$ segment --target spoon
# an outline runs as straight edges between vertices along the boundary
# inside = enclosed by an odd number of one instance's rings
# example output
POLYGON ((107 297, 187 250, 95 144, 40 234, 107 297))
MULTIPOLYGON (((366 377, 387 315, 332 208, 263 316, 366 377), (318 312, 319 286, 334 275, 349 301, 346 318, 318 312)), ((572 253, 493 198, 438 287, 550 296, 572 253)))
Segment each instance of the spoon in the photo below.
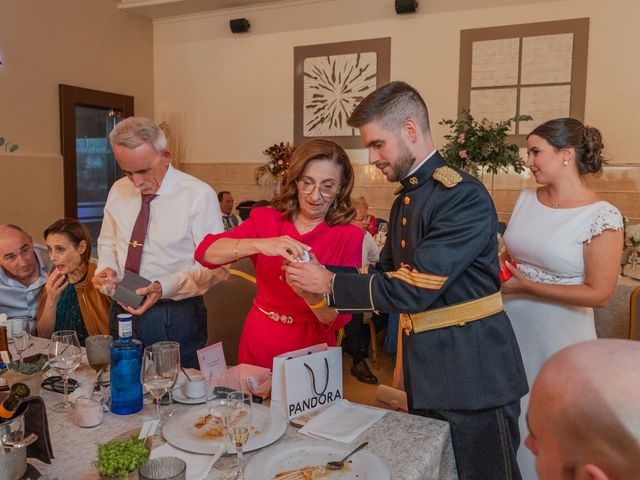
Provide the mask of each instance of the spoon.
POLYGON ((180 368, 183 373, 184 373, 187 378, 188 381, 191 382, 193 381, 189 374, 187 372, 181 364, 180 368))
POLYGON ((339 470, 343 468, 344 466, 344 462, 351 456, 363 448, 368 445, 368 442, 364 442, 347 455, 341 460, 337 461, 331 461, 326 464, 328 469, 333 470, 339 470))

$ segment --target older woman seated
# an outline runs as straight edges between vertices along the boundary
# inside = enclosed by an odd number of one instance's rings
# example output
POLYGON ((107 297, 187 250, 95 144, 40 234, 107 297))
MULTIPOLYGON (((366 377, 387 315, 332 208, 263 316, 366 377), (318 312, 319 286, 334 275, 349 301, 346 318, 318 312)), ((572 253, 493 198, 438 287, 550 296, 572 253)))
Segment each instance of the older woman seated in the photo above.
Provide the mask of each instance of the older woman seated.
POLYGON ((91 237, 86 227, 74 219, 64 218, 55 222, 44 231, 44 236, 50 257, 55 269, 48 275, 44 293, 41 298, 36 319, 36 331, 38 336, 50 338, 53 332, 59 330, 75 330, 82 345, 87 336, 98 334, 108 334, 108 321, 109 299, 94 288, 91 281, 97 265, 90 262, 91 252, 91 237))
POLYGON ((337 314, 336 310, 328 306, 324 297, 294 291, 285 281, 282 269, 283 263, 304 260, 310 250, 322 264, 360 267, 363 231, 350 224, 355 214, 350 199, 354 181, 353 169, 344 150, 333 142, 318 139, 310 141, 296 149, 284 179, 282 193, 273 199, 271 207, 253 208, 247 221, 230 231, 215 235, 207 235, 196 250, 195 259, 211 269, 249 256, 255 265, 258 293, 246 320, 239 347, 239 362, 271 368, 273 357, 283 353, 321 343, 335 344, 335 332, 350 320, 350 316, 337 314))

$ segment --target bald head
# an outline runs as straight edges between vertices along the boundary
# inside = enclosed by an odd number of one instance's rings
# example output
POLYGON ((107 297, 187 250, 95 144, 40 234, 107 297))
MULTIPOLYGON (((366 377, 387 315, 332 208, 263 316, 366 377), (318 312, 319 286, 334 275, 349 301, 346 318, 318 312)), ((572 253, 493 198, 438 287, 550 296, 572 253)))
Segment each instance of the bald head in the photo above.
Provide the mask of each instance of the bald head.
POLYGON ((22 229, 16 225, 6 224, 0 224, 0 266, 4 271, 8 277, 20 282, 27 286, 31 285, 40 275, 38 262, 33 249, 33 245, 31 237, 22 229))
MULTIPOLYGON (((640 365, 640 342, 622 340, 604 339, 576 344, 557 353, 544 365, 533 386, 528 415, 533 443, 543 443, 545 434, 551 435, 555 447, 565 473, 581 469, 588 465, 598 469, 610 479, 634 478, 640 471, 640 375, 637 370, 640 365)), ((542 457, 532 448, 538 459, 539 471, 542 457)))

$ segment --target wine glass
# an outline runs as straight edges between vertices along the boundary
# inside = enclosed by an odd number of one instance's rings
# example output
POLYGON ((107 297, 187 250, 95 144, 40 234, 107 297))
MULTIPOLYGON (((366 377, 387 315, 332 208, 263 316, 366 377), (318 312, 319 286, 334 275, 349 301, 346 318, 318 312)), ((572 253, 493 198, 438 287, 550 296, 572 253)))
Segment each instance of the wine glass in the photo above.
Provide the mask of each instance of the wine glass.
POLYGON ((226 429, 230 420, 232 412, 229 406, 228 397, 229 389, 223 385, 224 372, 219 373, 211 373, 208 380, 207 391, 207 405, 210 413, 216 421, 224 427, 226 434, 226 429))
POLYGON ((10 324, 11 334, 14 346, 19 356, 19 364, 22 365, 23 357, 24 352, 29 348, 31 336, 30 333, 30 317, 14 317, 9 320, 10 324))
POLYGON ((96 382, 98 385, 102 383, 101 378, 105 370, 109 367, 110 361, 110 346, 113 340, 112 335, 93 335, 87 337, 85 340, 85 345, 88 363, 97 372, 96 382))
POLYGON ((59 412, 68 412, 73 406, 68 399, 68 383, 71 373, 79 366, 82 356, 82 350, 76 332, 72 330, 62 330, 53 333, 49 347, 49 363, 53 369, 57 371, 63 379, 64 385, 64 401, 53 406, 53 410, 59 412))
MULTIPOLYGON (((180 343, 173 341, 160 341, 153 344, 155 345, 165 347, 176 350, 179 363, 178 368, 180 368, 180 343)), ((173 405, 173 392, 178 376, 176 374, 176 378, 173 383, 168 390, 168 401, 169 407, 167 413, 169 417, 176 415, 175 409, 173 405)), ((165 402, 160 402, 163 404, 165 402)))
POLYGON ((178 374, 179 362, 179 355, 175 349, 165 346, 154 344, 145 348, 143 352, 141 375, 141 379, 144 386, 150 394, 154 397, 156 406, 156 419, 160 421, 160 400, 176 380, 178 374))
POLYGON ((238 460, 238 465, 235 480, 244 480, 244 475, 242 465, 243 450, 244 444, 248 441, 250 434, 252 418, 252 402, 251 395, 243 389, 241 384, 240 390, 230 392, 228 395, 228 402, 232 412, 231 418, 228 422, 226 432, 229 439, 235 447, 238 460))

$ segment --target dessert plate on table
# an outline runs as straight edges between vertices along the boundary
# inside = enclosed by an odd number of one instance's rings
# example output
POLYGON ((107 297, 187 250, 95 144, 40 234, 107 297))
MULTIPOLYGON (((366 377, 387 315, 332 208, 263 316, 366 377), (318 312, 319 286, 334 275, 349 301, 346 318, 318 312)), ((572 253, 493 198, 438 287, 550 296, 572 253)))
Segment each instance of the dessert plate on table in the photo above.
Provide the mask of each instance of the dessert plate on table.
POLYGON ((315 479, 332 480, 390 480, 391 476, 387 466, 384 462, 365 448, 357 452, 345 462, 345 467, 341 470, 329 470, 325 468, 326 462, 334 460, 340 460, 354 449, 351 445, 338 445, 307 441, 273 446, 253 456, 245 469, 245 478, 253 480, 277 480, 282 479, 311 480, 315 479))
MULTIPOLYGON (((172 417, 164 424, 162 432, 165 439, 173 446, 194 453, 215 454, 221 444, 227 445, 227 452, 235 454, 235 448, 229 443, 225 443, 223 427, 210 415, 208 406, 201 406, 172 417)), ((249 439, 245 445, 243 451, 248 452, 262 448, 274 442, 284 434, 287 428, 287 421, 281 413, 259 404, 253 404, 252 409, 252 426, 249 439)))

